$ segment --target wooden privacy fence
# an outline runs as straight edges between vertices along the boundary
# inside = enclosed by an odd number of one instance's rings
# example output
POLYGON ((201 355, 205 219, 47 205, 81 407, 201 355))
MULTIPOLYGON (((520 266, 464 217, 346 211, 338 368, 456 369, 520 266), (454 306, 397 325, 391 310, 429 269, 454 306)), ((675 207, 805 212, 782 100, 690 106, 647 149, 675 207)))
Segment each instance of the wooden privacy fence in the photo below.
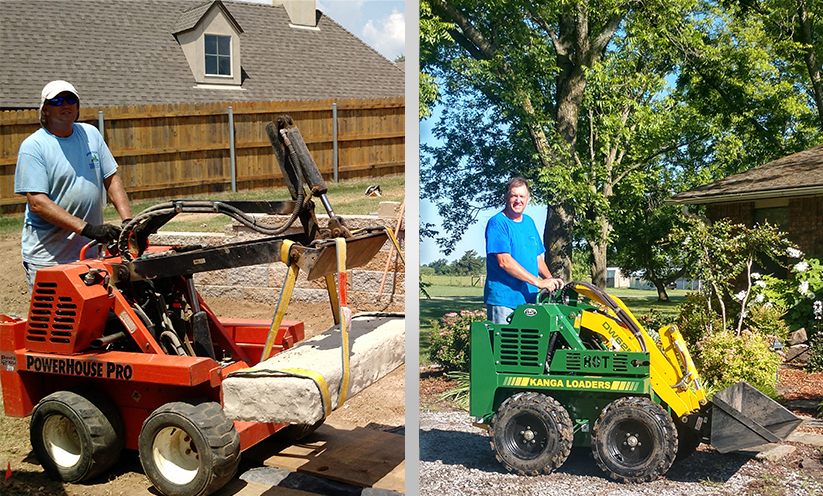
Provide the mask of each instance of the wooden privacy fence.
MULTIPOLYGON (((103 128, 104 137, 120 167, 119 172, 131 200, 198 195, 229 190, 235 185, 238 190, 260 189, 283 186, 284 182, 265 129, 266 124, 284 113, 293 118, 324 178, 331 183, 337 170, 337 179, 379 176, 404 173, 405 115, 405 98, 381 99, 247 102, 82 108, 79 120, 103 128)), ((5 212, 23 211, 25 197, 14 194, 14 176, 18 149, 23 140, 40 127, 37 110, 5 111, 0 114, 0 211, 5 212)))

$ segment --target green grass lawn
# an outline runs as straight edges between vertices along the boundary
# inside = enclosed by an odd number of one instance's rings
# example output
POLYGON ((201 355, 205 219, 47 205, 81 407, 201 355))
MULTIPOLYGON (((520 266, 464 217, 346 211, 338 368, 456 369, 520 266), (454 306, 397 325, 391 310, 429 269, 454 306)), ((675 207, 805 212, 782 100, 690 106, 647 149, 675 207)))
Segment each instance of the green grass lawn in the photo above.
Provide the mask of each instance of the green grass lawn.
MULTIPOLYGON (((485 308, 482 297, 482 288, 468 288, 461 286, 443 286, 433 285, 426 290, 432 298, 421 297, 419 301, 420 315, 419 314, 420 330, 419 343, 421 364, 430 363, 427 355, 430 342, 429 335, 432 329, 431 321, 441 319, 446 313, 464 310, 475 310, 485 308)), ((626 289, 616 289, 612 288, 607 290, 608 294, 619 297, 637 318, 648 314, 653 310, 660 312, 666 322, 674 323, 678 315, 678 304, 683 302, 688 291, 682 290, 673 290, 668 292, 670 302, 658 302, 657 291, 626 289)))

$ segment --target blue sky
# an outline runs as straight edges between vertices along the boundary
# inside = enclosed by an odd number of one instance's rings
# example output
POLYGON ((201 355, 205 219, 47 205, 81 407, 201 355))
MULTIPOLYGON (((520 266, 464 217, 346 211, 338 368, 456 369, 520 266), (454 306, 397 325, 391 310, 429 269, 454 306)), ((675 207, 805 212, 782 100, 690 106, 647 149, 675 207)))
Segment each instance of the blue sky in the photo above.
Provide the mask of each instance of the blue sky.
MULTIPOLYGON (((396 0, 316 0, 316 8, 322 12, 380 53, 389 60, 394 61, 398 56, 405 55, 405 2, 396 0)), ((244 0, 259 3, 271 4, 271 0, 244 0)))

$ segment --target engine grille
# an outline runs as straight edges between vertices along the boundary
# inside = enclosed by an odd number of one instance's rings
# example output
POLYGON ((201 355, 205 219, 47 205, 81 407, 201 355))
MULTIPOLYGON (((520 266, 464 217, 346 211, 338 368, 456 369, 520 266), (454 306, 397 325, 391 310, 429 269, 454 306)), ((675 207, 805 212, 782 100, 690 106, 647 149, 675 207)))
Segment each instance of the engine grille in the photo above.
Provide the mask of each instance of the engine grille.
MULTIPOLYGON (((544 357, 540 353, 540 332, 535 329, 525 329, 507 328, 503 327, 496 333, 495 340, 496 349, 498 353, 498 361, 499 365, 511 367, 542 367, 542 362, 544 357)), ((545 356, 545 349, 543 353, 545 356)))
POLYGON ((71 297, 56 295, 57 283, 42 282, 36 284, 33 290, 33 295, 26 335, 28 341, 45 343, 68 344, 72 343, 74 334, 77 324, 77 311, 78 307, 71 297))

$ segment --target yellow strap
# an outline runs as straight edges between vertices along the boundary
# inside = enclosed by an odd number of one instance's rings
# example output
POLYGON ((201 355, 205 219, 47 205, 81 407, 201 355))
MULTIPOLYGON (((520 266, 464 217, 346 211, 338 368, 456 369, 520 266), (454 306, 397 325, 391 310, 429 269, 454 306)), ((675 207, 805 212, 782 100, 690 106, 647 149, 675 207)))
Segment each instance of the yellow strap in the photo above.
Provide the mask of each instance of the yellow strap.
POLYGON ((290 265, 289 257, 289 253, 291 248, 296 242, 289 240, 283 240, 281 247, 280 258, 283 263, 290 265))
POLYGON ((340 287, 338 294, 338 307, 340 311, 341 346, 342 360, 342 375, 340 389, 339 400, 337 408, 340 408, 344 403, 347 396, 349 385, 349 344, 348 329, 351 319, 351 311, 347 306, 346 296, 347 292, 346 257, 346 242, 344 238, 336 238, 335 240, 337 255, 338 283, 340 287))
MULTIPOLYGON (((278 332, 286 312, 296 281, 299 270, 298 264, 289 265, 288 273, 279 297, 275 313, 267 338, 260 360, 261 362, 269 358, 278 332)), ((281 249, 281 258, 285 257, 288 261, 288 249, 284 241, 284 248, 281 249)), ((288 241, 292 245, 294 242, 288 241)))
POLYGON ((334 274, 329 274, 325 276, 326 284, 329 296, 329 300, 332 308, 333 317, 335 325, 340 324, 340 312, 339 297, 337 293, 334 276, 334 274))
POLYGON ((331 400, 328 386, 324 377, 319 373, 312 370, 300 368, 287 368, 276 371, 313 380, 317 386, 321 396, 324 410, 324 417, 328 417, 332 410, 331 405, 331 400))

